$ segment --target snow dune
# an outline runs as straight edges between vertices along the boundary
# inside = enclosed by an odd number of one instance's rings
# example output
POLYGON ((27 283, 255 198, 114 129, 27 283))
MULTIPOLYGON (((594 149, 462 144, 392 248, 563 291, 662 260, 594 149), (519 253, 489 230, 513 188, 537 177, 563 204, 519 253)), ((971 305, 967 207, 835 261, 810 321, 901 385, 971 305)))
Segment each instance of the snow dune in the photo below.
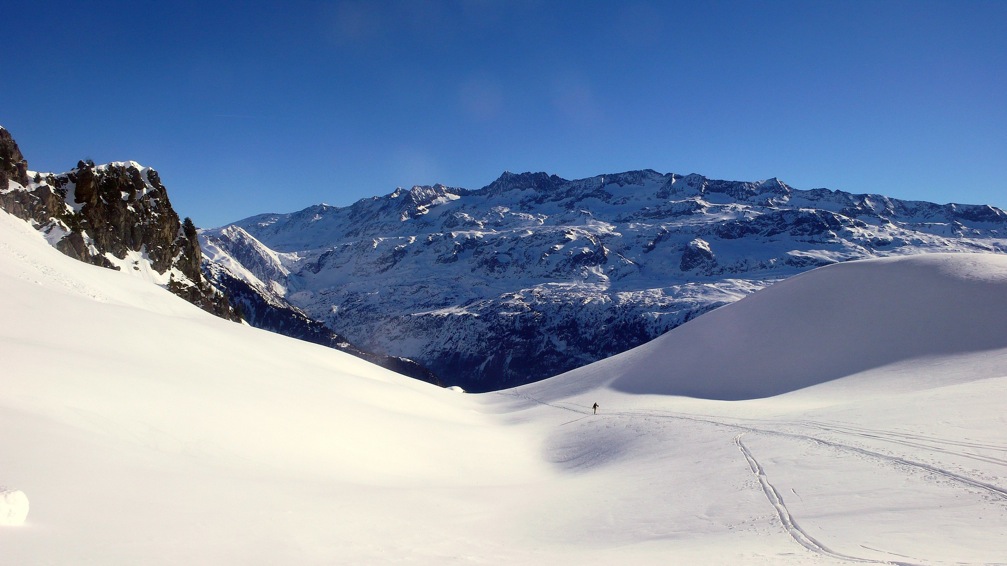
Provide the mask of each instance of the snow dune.
POLYGON ((860 386, 907 390, 1001 375, 1007 363, 1001 352, 1007 345, 1007 255, 931 254, 840 263, 798 275, 733 304, 709 313, 634 350, 558 377, 542 388, 551 395, 603 386, 628 393, 674 395, 723 400, 755 399, 774 396, 856 375, 860 386), (985 353, 987 360, 964 376, 922 372, 916 376, 902 375, 896 384, 892 369, 949 357, 985 353), (870 373, 882 371, 884 384, 868 384, 870 373))
POLYGON ((15 564, 693 564, 1002 563, 1007 555, 1007 425, 1002 408, 1007 389, 1003 319, 1007 264, 994 256, 927 256, 840 265, 809 273, 706 315, 641 348, 546 381, 494 394, 468 395, 404 378, 347 355, 214 318, 145 281, 64 258, 24 223, 0 212, 0 484, 9 524, 0 526, 0 564, 15 564))

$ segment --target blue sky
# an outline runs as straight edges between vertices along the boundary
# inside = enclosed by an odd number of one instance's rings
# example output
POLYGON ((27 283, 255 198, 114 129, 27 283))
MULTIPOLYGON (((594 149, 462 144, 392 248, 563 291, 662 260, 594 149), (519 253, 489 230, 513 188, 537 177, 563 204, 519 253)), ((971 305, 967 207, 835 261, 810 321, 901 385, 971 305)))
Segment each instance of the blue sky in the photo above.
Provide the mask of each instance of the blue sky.
POLYGON ((441 183, 475 189, 492 182, 502 171, 547 171, 570 179, 643 168, 733 180, 779 178, 798 189, 829 188, 940 202, 988 203, 1007 208, 1007 2, 770 2, 420 1, 270 2, 4 2, 5 80, 0 93, 0 123, 14 135, 34 170, 65 171, 85 157, 99 162, 135 160, 158 169, 178 212, 209 228, 262 212, 291 212, 319 202, 341 205, 417 184, 441 183))

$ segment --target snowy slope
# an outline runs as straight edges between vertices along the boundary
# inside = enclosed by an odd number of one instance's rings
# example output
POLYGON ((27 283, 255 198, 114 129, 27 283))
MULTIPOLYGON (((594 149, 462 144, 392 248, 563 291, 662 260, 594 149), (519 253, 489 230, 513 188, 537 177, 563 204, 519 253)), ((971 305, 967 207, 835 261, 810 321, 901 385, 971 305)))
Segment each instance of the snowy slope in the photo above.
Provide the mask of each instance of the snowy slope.
MULTIPOLYGON (((52 248, 26 224, 0 212, 0 294, 5 323, 0 331, 0 355, 5 361, 0 409, 0 485, 24 491, 32 501, 28 529, 0 532, 4 564, 79 563, 83 556, 102 564, 157 563, 330 563, 333 550, 310 541, 339 526, 351 547, 338 551, 352 557, 352 545, 370 548, 372 541, 351 542, 375 517, 359 516, 371 506, 398 499, 398 492, 418 485, 462 491, 486 484, 504 489, 542 468, 522 438, 490 425, 470 398, 388 372, 349 355, 217 319, 160 288, 127 275, 73 261, 52 248), (170 364, 158 353, 171 351, 170 364)), ((426 494, 405 494, 400 517, 389 517, 382 528, 406 534, 420 514, 426 494)))
POLYGON ((27 494, 31 510, 23 526, 0 526, 0 562, 14 564, 600 564, 693 564, 1002 563, 1007 553, 1007 424, 1002 409, 1007 393, 1005 349, 994 324, 1007 299, 1003 260, 993 256, 938 256, 836 266, 810 273, 698 318, 650 345, 570 374, 498 394, 464 395, 398 376, 345 354, 216 319, 150 283, 64 258, 24 223, 0 212, 0 356, 4 361, 0 394, 0 486, 27 494), (691 394, 736 401, 681 397, 683 382, 673 374, 684 343, 710 347, 691 335, 705 332, 718 337, 710 357, 747 359, 752 375, 769 376, 760 388, 737 376, 691 394), (759 341, 724 344, 732 326, 768 312, 780 314, 781 327, 814 320, 782 337, 775 355, 761 353, 759 341), (785 340, 801 338, 823 361, 791 359, 785 340), (888 342, 864 357, 828 358, 846 347, 863 348, 881 336, 888 342), (887 289, 885 281, 901 282, 906 301, 887 289), (802 385, 811 386, 770 398, 751 399, 802 385), (858 307, 823 313, 823 303, 858 307), (158 355, 167 345, 175 353, 169 365, 158 355), (860 321, 858 317, 881 308, 886 316, 860 321), (928 331, 909 328, 925 318, 928 331))
MULTIPOLYGON (((731 400, 769 397, 854 375, 869 387, 870 374, 880 371, 886 375, 885 387, 893 387, 892 369, 927 363, 941 357, 976 354, 981 363, 969 369, 968 380, 997 376, 1007 365, 1001 351, 1007 347, 1007 255, 929 254, 836 264, 797 275, 725 308, 717 309, 636 349, 551 380, 548 391, 560 391, 559 382, 580 382, 576 387, 592 390, 602 385, 628 393, 672 395, 731 400)), ((941 376, 905 374, 903 387, 908 390, 942 385, 941 376)), ((962 378, 955 374, 948 379, 957 383, 962 378)))
POLYGON ((437 373, 446 384, 459 384, 471 391, 485 391, 522 384, 566 371, 635 347, 703 313, 813 267, 854 259, 935 252, 993 252, 1007 250, 1007 213, 988 206, 942 205, 821 189, 797 190, 775 179, 758 182, 733 182, 644 170, 570 181, 541 173, 508 174, 478 191, 441 186, 415 187, 341 207, 317 205, 295 213, 259 215, 209 233, 239 277, 254 276, 295 305, 366 349, 413 358, 437 373))

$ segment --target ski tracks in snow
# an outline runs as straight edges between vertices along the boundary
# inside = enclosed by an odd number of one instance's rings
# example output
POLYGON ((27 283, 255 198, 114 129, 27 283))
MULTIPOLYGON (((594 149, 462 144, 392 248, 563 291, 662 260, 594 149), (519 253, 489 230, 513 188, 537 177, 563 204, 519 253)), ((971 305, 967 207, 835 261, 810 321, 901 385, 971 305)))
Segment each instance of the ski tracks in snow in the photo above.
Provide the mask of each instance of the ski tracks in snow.
POLYGON ((743 442, 742 438, 745 433, 741 433, 734 437, 734 441, 746 459, 752 472, 756 475, 768 500, 775 509, 783 526, 793 539, 802 546, 815 553, 838 559, 862 563, 891 564, 909 564, 896 562, 875 560, 851 556, 833 551, 817 540, 800 527, 794 519, 779 492, 769 480, 762 466, 743 442))
MULTIPOLYGON (((632 410, 628 411, 607 411, 604 415, 628 418, 645 417, 692 421, 740 431, 733 439, 747 462, 751 471, 757 478, 768 500, 773 507, 784 528, 793 540, 811 552, 838 560, 860 563, 913 566, 918 563, 893 560, 882 560, 853 556, 834 551, 810 535, 798 525, 777 488, 771 483, 763 467, 741 438, 747 433, 783 437, 827 447, 836 450, 856 454, 893 466, 913 469, 944 478, 959 486, 983 491, 1003 500, 1007 500, 1006 488, 937 466, 896 455, 887 454, 866 448, 799 432, 780 430, 776 426, 794 425, 807 429, 853 436, 1006 466, 1007 460, 990 455, 979 454, 974 451, 1002 451, 1004 447, 976 442, 944 439, 915 434, 874 430, 852 426, 812 421, 785 422, 729 420, 710 415, 690 415, 663 411, 632 410)), ((591 408, 568 402, 546 402, 524 394, 507 393, 506 395, 556 409, 578 413, 584 416, 558 425, 567 425, 591 415, 591 408)), ((865 547, 876 552, 887 552, 865 547)))
POLYGON ((997 465, 1007 467, 1007 446, 963 440, 953 440, 918 434, 893 431, 882 431, 849 425, 811 421, 800 421, 796 424, 804 427, 817 429, 827 432, 857 437, 869 440, 901 445, 943 454, 960 457, 997 465), (993 455, 997 453, 1006 455, 1004 458, 993 455), (979 451, 989 452, 984 455, 979 451))

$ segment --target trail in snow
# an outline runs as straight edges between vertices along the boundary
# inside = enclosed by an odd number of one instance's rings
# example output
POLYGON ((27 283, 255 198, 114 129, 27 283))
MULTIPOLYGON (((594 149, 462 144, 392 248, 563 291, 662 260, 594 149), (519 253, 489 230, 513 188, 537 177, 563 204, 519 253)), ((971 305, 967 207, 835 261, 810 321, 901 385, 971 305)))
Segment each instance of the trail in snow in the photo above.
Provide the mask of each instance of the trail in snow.
POLYGON ((1007 454, 1007 446, 1003 445, 944 439, 925 435, 876 430, 848 425, 810 421, 799 421, 798 425, 819 429, 824 431, 853 436, 937 452, 1007 467, 1007 458, 1003 458, 947 448, 945 446, 983 450, 1007 454))
MULTIPOLYGON (((703 417, 655 411, 637 410, 608 412, 607 415, 632 417, 643 416, 695 421, 752 432, 792 438, 830 447, 835 449, 857 453, 892 464, 898 464, 942 476, 954 482, 985 491, 1003 499, 1007 499, 1007 489, 994 484, 972 478, 966 475, 904 457, 885 454, 872 450, 810 435, 771 429, 722 420, 712 416, 703 417)), ((873 430, 871 434, 863 434, 872 438, 979 460, 1007 466, 1007 460, 947 450, 919 444, 914 444, 884 437, 885 433, 873 430)), ((508 395, 553 408, 590 415, 592 409, 577 404, 542 401, 526 394, 507 392, 500 395, 508 395)), ((964 444, 992 450, 1007 450, 1004 446, 941 440, 936 438, 919 436, 935 443, 964 444)), ((813 421, 799 421, 786 424, 797 424, 828 431, 841 432, 840 427, 829 427, 813 421)), ((897 432, 891 436, 900 436, 897 432)), ((569 424, 579 419, 562 424, 569 424)), ((768 421, 761 421, 768 425, 768 421)))
MULTIPOLYGON (((732 428, 746 432, 751 432, 796 439, 834 448, 839 450, 853 452, 892 464, 898 464, 942 476, 954 482, 985 491, 1003 499, 1007 499, 1007 488, 983 481, 943 468, 904 457, 891 455, 837 441, 824 439, 811 435, 772 429, 746 424, 741 424, 741 420, 725 421, 711 415, 697 416, 656 411, 621 411, 613 415, 633 416, 638 415, 653 417, 694 421, 732 428)), ((930 446, 913 444, 887 438, 879 431, 874 431, 872 438, 889 442, 915 447, 1007 466, 1007 460, 941 449, 930 446)), ((827 427, 813 421, 799 421, 795 422, 773 424, 802 425, 827 431, 840 432, 840 430, 827 427)), ((1007 450, 1005 446, 969 443, 991 450, 1007 450)), ((943 441, 932 437, 922 437, 938 443, 943 441)), ((768 425, 771 421, 756 421, 768 425)), ((957 441, 946 441, 951 444, 957 441)))
POLYGON ((802 546, 813 552, 844 560, 863 563, 898 564, 911 564, 909 563, 895 563, 888 561, 882 561, 853 556, 833 551, 813 537, 799 526, 786 505, 781 495, 769 480, 762 466, 741 440, 745 433, 741 433, 734 437, 734 441, 746 459, 752 472, 756 475, 767 498, 775 509, 783 526, 793 539, 802 546))
MULTIPOLYGON (((995 464, 1007 466, 1007 460, 944 447, 948 446, 995 451, 1007 451, 1007 446, 985 443, 944 439, 927 435, 893 432, 815 421, 772 421, 760 419, 725 418, 712 415, 694 415, 657 410, 632 409, 599 413, 601 417, 622 417, 632 419, 642 417, 698 422, 741 432, 734 436, 734 441, 745 458, 752 472, 756 476, 785 529, 795 541, 810 551, 837 559, 863 563, 913 565, 919 562, 881 560, 854 556, 834 551, 810 535, 798 525, 778 490, 769 481, 764 469, 742 439, 745 434, 752 433, 793 439, 841 451, 850 452, 881 462, 895 469, 906 467, 942 477, 961 487, 977 489, 1007 501, 1007 488, 934 465, 901 456, 886 454, 866 448, 802 433, 782 430, 781 427, 804 427, 824 432, 846 434, 995 464)), ((497 393, 555 409, 583 414, 580 418, 565 422, 561 426, 580 421, 592 415, 591 407, 579 403, 541 400, 525 393, 509 392, 497 393)), ((920 560, 908 556, 861 545, 862 548, 910 560, 920 560)))

